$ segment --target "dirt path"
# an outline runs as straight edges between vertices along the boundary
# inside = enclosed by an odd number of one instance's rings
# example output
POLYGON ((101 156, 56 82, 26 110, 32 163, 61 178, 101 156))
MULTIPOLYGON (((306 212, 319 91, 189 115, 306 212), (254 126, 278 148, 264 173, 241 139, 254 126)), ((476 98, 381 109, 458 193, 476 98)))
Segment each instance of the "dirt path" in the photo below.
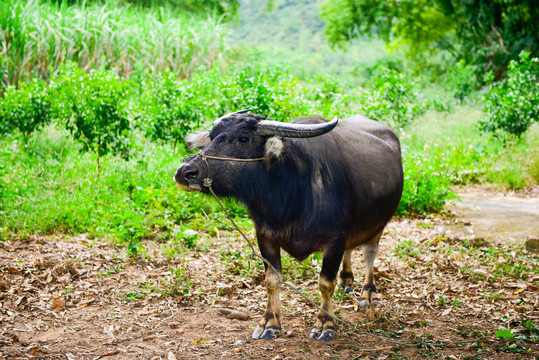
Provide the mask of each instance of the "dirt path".
MULTIPOLYGON (((89 239, 84 236, 19 239, 0 243, 0 358, 5 359, 289 359, 501 359, 534 359, 539 353, 538 334, 534 335, 533 324, 539 324, 539 288, 538 257, 512 245, 490 245, 487 241, 470 236, 466 240, 446 230, 454 224, 454 220, 436 218, 421 220, 402 219, 391 222, 382 238, 380 254, 375 264, 377 284, 383 297, 374 320, 368 320, 363 310, 356 307, 357 298, 345 296, 340 289, 335 296, 337 315, 383 340, 355 333, 344 327, 339 327, 337 340, 326 343, 309 339, 308 334, 316 318, 316 309, 298 296, 287 290, 283 291, 283 337, 272 341, 252 340, 250 336, 263 311, 265 300, 261 264, 249 262, 249 249, 237 234, 229 233, 214 238, 202 232, 194 250, 175 242, 152 240, 143 242, 144 252, 135 259, 127 255, 125 249, 112 246, 105 240, 89 239), (502 329, 514 335, 515 339, 503 340, 495 337, 495 331, 502 329), (398 346, 383 339, 424 344, 420 347, 398 346), (457 345, 452 343, 484 336, 483 340, 457 345), (235 315, 222 309, 239 311, 235 315)), ((284 256, 285 277, 319 300, 316 281, 321 264, 314 257, 309 264, 300 264, 284 256)), ((352 255, 357 286, 363 277, 361 254, 357 251, 352 255)))
POLYGON ((539 237, 539 187, 534 188, 523 194, 505 194, 470 187, 459 190, 458 195, 462 201, 457 201, 452 208, 459 220, 458 225, 451 227, 455 234, 479 237, 498 242, 507 241, 519 244, 524 243, 529 236, 539 237))

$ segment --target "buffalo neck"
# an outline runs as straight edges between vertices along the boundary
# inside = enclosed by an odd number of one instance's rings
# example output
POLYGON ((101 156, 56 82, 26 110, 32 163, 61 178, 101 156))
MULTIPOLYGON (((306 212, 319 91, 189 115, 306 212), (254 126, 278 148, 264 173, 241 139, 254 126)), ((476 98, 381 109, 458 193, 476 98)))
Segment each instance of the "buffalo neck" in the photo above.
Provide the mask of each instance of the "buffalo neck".
POLYGON ((322 161, 317 148, 306 148, 302 146, 295 146, 300 140, 289 141, 285 142, 286 146, 282 159, 270 165, 263 163, 251 168, 239 183, 235 190, 235 196, 245 203, 257 225, 262 225, 269 228, 276 229, 290 228, 299 223, 304 227, 308 225, 315 226, 322 217, 326 218, 331 217, 337 222, 347 204, 332 201, 330 200, 344 197, 340 193, 344 190, 337 187, 332 180, 332 176, 344 176, 344 174, 338 174, 332 166, 322 161))

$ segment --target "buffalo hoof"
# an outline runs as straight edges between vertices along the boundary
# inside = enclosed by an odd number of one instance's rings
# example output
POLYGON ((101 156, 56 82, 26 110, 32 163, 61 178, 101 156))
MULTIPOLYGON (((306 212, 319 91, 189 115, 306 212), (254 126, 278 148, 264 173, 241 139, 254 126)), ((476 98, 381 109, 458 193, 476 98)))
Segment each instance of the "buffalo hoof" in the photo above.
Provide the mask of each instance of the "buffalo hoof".
POLYGON ((336 336, 336 332, 335 329, 331 328, 324 330, 320 336, 319 335, 318 340, 327 341, 333 340, 336 336))
POLYGON ((280 330, 276 328, 269 328, 265 329, 265 328, 259 325, 255 328, 255 329, 252 335, 253 340, 254 339, 261 339, 270 340, 278 337, 280 333, 280 330))
POLYGON ((270 340, 278 337, 280 333, 280 331, 279 329, 269 328, 265 330, 260 337, 260 339, 270 340))
POLYGON ((375 306, 379 304, 380 299, 380 295, 377 293, 376 288, 374 285, 366 285, 363 287, 363 291, 360 298, 359 299, 359 306, 363 308, 365 308, 375 306))
POLYGON ((367 299, 363 298, 359 300, 359 305, 361 308, 365 308, 373 306, 377 306, 379 303, 379 299, 377 298, 372 298, 370 304, 369 301, 367 299))
POLYGON ((324 341, 328 341, 333 340, 336 336, 336 330, 333 328, 329 328, 320 332, 320 330, 315 328, 316 329, 313 329, 309 335, 310 338, 324 341))

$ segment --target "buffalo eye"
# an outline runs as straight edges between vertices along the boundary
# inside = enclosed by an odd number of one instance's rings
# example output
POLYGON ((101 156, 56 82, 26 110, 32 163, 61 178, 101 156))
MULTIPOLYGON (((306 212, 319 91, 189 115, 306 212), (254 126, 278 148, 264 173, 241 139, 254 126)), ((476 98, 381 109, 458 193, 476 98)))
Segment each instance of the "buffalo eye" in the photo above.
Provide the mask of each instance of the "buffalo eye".
POLYGON ((238 138, 238 142, 241 144, 247 144, 249 142, 249 138, 244 136, 238 138))

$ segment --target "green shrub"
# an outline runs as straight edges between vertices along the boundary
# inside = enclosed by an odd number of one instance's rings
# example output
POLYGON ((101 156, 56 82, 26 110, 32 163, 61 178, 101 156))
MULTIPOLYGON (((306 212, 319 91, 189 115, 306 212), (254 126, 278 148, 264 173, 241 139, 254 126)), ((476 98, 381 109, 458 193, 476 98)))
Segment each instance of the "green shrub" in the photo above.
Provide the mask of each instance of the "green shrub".
POLYGON ((447 165, 439 154, 429 152, 428 145, 421 151, 410 152, 404 147, 403 156, 404 178, 404 185, 402 198, 397 210, 397 215, 419 215, 423 216, 429 213, 436 213, 443 210, 447 200, 455 198, 455 194, 451 191, 451 177, 446 172, 447 165))
POLYGON ((539 118, 539 58, 530 58, 530 52, 521 52, 519 61, 511 61, 509 65, 509 70, 507 78, 497 83, 494 82, 494 76, 491 71, 486 78, 488 85, 488 92, 484 98, 486 104, 485 109, 486 119, 481 120, 479 124, 481 130, 490 132, 495 134, 502 131, 515 136, 520 140, 522 136, 527 130, 533 122, 537 122, 539 118))
POLYGON ((22 135, 26 145, 33 132, 41 128, 51 122, 52 118, 51 103, 48 92, 48 89, 43 81, 38 80, 27 83, 23 83, 19 90, 13 86, 9 86, 6 90, 2 99, 0 99, 0 135, 12 132, 18 130, 22 135))
POLYGON ((177 81, 175 74, 168 72, 148 75, 145 80, 139 109, 138 124, 151 139, 171 143, 175 146, 183 143, 184 136, 189 132, 204 125, 209 125, 217 118, 225 114, 243 109, 249 109, 253 112, 275 119, 287 121, 308 114, 311 102, 305 95, 306 91, 299 83, 298 79, 277 68, 272 68, 262 71, 246 68, 233 73, 224 74, 216 68, 181 82, 177 81))
POLYGON ((454 98, 462 101, 472 93, 478 86, 475 69, 470 64, 466 64, 464 60, 461 60, 449 68, 444 77, 444 85, 447 90, 453 93, 454 98))
POLYGON ((358 100, 359 104, 359 111, 365 114, 366 116, 378 121, 384 122, 395 129, 404 128, 410 124, 413 119, 426 110, 426 106, 422 105, 417 93, 415 92, 413 83, 407 80, 403 74, 391 69, 383 67, 379 67, 374 82, 373 89, 369 91, 361 93, 358 100))
POLYGON ((212 121, 224 114, 242 109, 249 109, 253 112, 282 121, 288 121, 299 116, 306 116, 310 107, 310 100, 305 96, 306 90, 299 82, 297 78, 291 75, 286 68, 274 67, 262 70, 248 67, 231 73, 225 74, 216 69, 194 77, 189 81, 190 91, 196 95, 196 106, 203 110, 206 122, 212 121))
POLYGON ((199 127, 203 119, 203 109, 199 103, 200 96, 192 82, 185 81, 184 83, 180 84, 177 79, 177 75, 171 72, 161 72, 163 73, 149 74, 144 83, 145 90, 141 98, 142 104, 140 125, 151 139, 164 142, 171 141, 175 148, 178 143, 182 143, 186 134, 195 128, 199 127))
POLYGON ((303 97, 304 87, 299 84, 299 80, 288 73, 285 69, 274 67, 263 71, 255 70, 248 68, 240 71, 230 76, 222 78, 219 82, 219 108, 229 111, 233 111, 246 108, 265 116, 280 120, 289 121, 297 116, 306 115, 308 107, 307 103, 307 99, 303 97))
POLYGON ((129 81, 123 81, 112 72, 103 70, 91 70, 88 74, 84 72, 73 63, 60 69, 52 84, 52 92, 57 95, 57 101, 55 109, 59 119, 65 123, 65 127, 82 146, 82 151, 94 152, 97 156, 98 172, 101 157, 111 153, 128 159, 131 142, 129 136, 130 124, 127 107, 129 93, 132 86, 129 81))

